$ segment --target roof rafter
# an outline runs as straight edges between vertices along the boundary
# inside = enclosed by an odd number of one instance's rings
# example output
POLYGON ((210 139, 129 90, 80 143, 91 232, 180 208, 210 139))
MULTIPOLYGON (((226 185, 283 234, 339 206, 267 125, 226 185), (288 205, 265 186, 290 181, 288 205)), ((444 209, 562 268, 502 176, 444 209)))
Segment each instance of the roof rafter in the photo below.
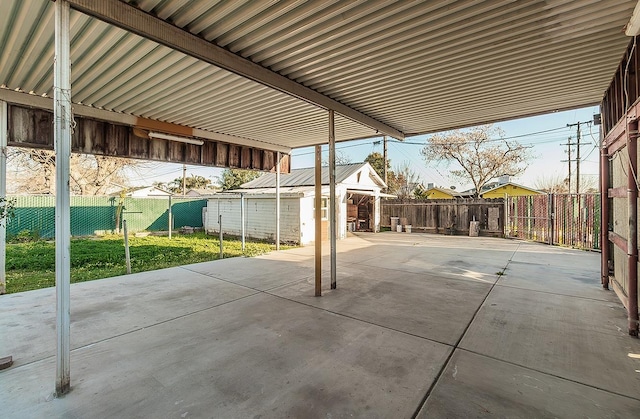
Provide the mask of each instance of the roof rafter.
POLYGON ((325 109, 331 109, 347 118, 376 130, 380 133, 402 140, 406 136, 403 132, 331 98, 251 61, 214 44, 119 0, 68 0, 72 8, 93 17, 208 63, 219 67, 325 109))

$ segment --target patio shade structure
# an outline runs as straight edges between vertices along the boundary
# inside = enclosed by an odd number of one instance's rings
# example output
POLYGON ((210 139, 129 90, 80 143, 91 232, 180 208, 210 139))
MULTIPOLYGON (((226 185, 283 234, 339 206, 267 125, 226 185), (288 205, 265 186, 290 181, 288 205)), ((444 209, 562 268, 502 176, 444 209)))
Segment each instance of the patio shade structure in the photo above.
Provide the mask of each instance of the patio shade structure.
MULTIPOLYGON (((623 32, 636 4, 634 0, 434 1, 304 1, 258 2, 251 1, 109 0, 3 0, 0 21, 0 101, 5 102, 3 116, 8 126, 0 145, 28 145, 12 125, 12 115, 40 109, 54 110, 57 161, 66 159, 70 130, 76 117, 90 126, 95 120, 125 128, 131 144, 153 144, 149 138, 132 138, 149 130, 203 141, 204 149, 214 142, 227 144, 226 159, 204 158, 200 145, 179 143, 179 157, 197 164, 229 165, 255 162, 253 150, 287 155, 294 148, 386 135, 398 139, 438 131, 598 104, 629 41, 623 32), (68 9, 68 20, 55 18, 54 9, 64 15, 68 9), (64 57, 64 43, 69 50, 69 60, 64 57)), ((68 391, 68 362, 66 375, 59 373, 58 393, 68 391)), ((58 194, 65 194, 65 172, 58 171, 58 194)), ((56 241, 59 252, 68 251, 66 233, 56 241)), ((69 280, 65 268, 57 275, 58 287, 69 280)), ((266 164, 263 154, 260 170, 275 169, 276 164, 266 164)), ((157 157, 171 160, 173 148, 157 157)), ((69 330, 62 315, 60 328, 69 330)), ((66 205, 61 197, 59 212, 66 205)))

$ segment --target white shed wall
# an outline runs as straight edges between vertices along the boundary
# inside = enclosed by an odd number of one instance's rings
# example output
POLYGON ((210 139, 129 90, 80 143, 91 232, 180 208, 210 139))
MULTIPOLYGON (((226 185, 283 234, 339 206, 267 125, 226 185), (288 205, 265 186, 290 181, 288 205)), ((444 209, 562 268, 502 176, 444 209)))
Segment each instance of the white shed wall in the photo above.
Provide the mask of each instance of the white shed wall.
MULTIPOLYGON (((245 227, 246 237, 267 240, 275 240, 275 230, 276 226, 275 215, 275 199, 271 197, 245 197, 245 227)), ((222 221, 223 233, 237 236, 241 236, 241 197, 222 197, 208 200, 207 209, 207 217, 205 228, 207 232, 219 232, 218 214, 222 214, 222 221)), ((300 198, 281 198, 280 239, 286 241, 300 243, 300 198)))

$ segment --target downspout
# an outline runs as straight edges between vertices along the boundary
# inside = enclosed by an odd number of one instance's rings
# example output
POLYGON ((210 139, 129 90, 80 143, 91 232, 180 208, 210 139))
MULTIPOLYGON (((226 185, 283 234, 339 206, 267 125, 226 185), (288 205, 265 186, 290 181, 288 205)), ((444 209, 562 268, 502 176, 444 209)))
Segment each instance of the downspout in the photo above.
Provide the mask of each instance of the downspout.
POLYGON ((637 150, 638 124, 637 120, 627 124, 627 131, 626 135, 628 156, 629 160, 629 169, 627 173, 628 181, 628 189, 627 193, 628 201, 628 212, 629 224, 627 243, 628 269, 628 285, 627 289, 628 297, 628 321, 629 335, 637 337, 639 325, 638 320, 638 300, 637 277, 638 252, 637 245, 637 232, 638 190, 636 181, 637 169, 637 150))
POLYGON ((602 140, 601 150, 600 171, 600 180, 601 218, 600 222, 601 272, 601 280, 602 286, 605 290, 609 290, 609 270, 610 250, 608 234, 609 230, 609 200, 608 196, 609 182, 609 172, 608 149, 602 140))

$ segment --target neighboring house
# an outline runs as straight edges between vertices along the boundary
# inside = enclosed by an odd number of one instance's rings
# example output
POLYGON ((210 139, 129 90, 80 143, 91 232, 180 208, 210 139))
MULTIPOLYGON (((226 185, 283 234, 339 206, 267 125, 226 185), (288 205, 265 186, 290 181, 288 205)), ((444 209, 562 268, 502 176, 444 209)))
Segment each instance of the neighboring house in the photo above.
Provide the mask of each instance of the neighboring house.
POLYGON ((499 198, 503 198, 506 196, 521 196, 542 194, 543 192, 524 186, 512 182, 508 182, 494 187, 481 193, 480 196, 486 199, 499 198))
POLYGON ((192 189, 188 189, 185 194, 185 196, 192 197, 208 197, 214 195, 219 192, 219 189, 211 188, 196 188, 192 189))
MULTIPOLYGON (((222 229, 224 233, 241 236, 241 205, 243 200, 245 213, 245 235, 252 238, 274 240, 276 220, 275 209, 276 177, 274 173, 266 173, 260 177, 244 184, 238 189, 227 191, 209 199, 205 221, 206 232, 219 232, 218 216, 222 214, 222 229)), ((380 196, 390 196, 380 192, 386 187, 384 182, 367 162, 336 166, 337 239, 345 238, 347 231, 380 231, 380 196)), ((282 241, 308 244, 315 240, 314 202, 315 194, 315 168, 293 169, 290 174, 282 174, 280 184, 280 237, 282 241)), ((329 234, 328 209, 329 192, 328 167, 322 167, 322 240, 327 239, 329 234)))
MULTIPOLYGON (((128 197, 167 197, 172 195, 171 193, 163 190, 159 188, 152 186, 146 186, 142 187, 138 187, 128 188, 125 190, 125 196, 128 197)), ((113 196, 118 196, 123 192, 122 191, 111 194, 113 196)))
POLYGON ((426 195, 427 199, 452 199, 459 198, 460 194, 452 189, 446 188, 435 187, 431 187, 425 191, 424 195, 426 195))

